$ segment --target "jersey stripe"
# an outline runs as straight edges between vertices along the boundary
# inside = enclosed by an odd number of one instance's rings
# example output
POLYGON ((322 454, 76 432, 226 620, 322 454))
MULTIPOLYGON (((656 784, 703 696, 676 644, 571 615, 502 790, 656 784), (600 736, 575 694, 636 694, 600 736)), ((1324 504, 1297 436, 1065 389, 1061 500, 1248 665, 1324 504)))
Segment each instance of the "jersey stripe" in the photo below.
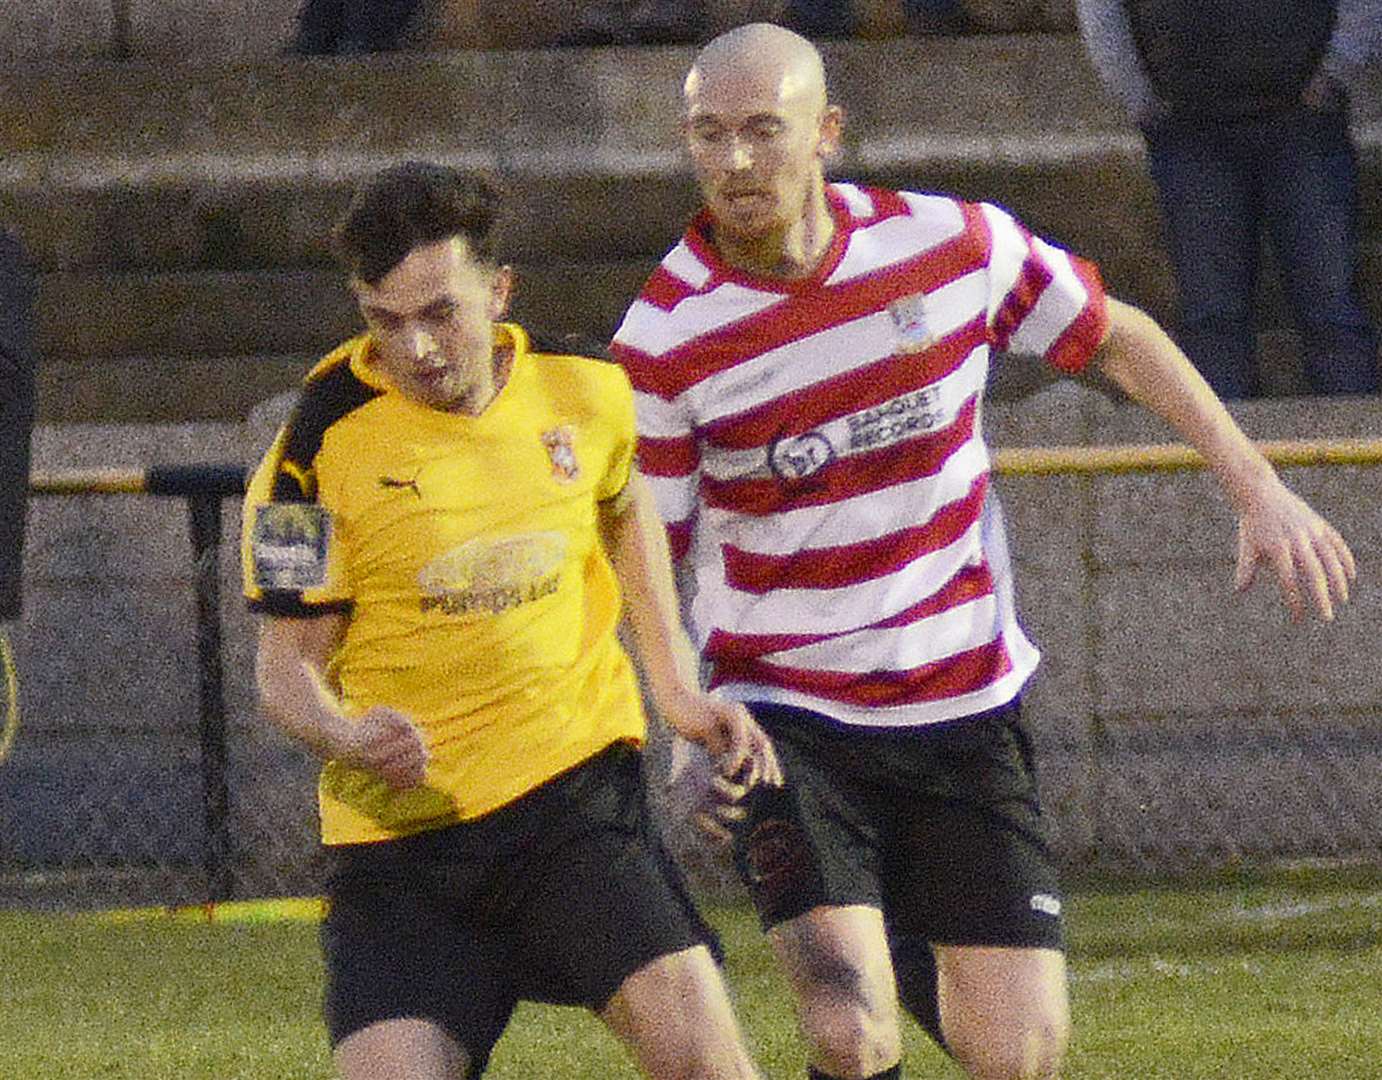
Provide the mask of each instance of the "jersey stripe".
POLYGON ((884 707, 938 701, 990 684, 1011 670, 1011 661, 1001 640, 984 644, 953 657, 908 670, 871 672, 864 674, 783 667, 759 660, 726 665, 724 670, 717 669, 711 684, 715 688, 730 681, 780 687, 832 702, 842 702, 865 707, 884 707))
POLYGON ((921 555, 931 553, 957 540, 978 518, 987 491, 987 476, 979 475, 964 498, 950 504, 920 525, 854 544, 823 548, 804 548, 787 555, 756 554, 728 544, 723 548, 725 580, 731 588, 760 595, 777 588, 837 588, 896 572, 921 555))
POLYGON ((801 479, 782 476, 723 481, 707 476, 701 480, 702 497, 708 506, 751 515, 767 515, 803 506, 820 506, 938 472, 948 457, 973 436, 978 397, 971 397, 946 431, 829 464, 801 479))

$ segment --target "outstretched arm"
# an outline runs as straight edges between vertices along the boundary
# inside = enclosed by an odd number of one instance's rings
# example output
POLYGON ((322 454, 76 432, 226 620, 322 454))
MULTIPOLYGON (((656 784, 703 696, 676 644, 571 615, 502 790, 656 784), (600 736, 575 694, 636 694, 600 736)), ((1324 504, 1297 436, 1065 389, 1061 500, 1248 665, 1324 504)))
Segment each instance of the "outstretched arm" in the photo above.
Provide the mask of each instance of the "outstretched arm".
POLYGON ((1346 603, 1356 570, 1352 553, 1338 531, 1284 485, 1274 469, 1238 426, 1216 395, 1162 328, 1140 309, 1110 298, 1108 332, 1095 357, 1103 372, 1135 400, 1160 416, 1205 457, 1239 519, 1238 558, 1234 584, 1241 590, 1251 585, 1260 564, 1267 564, 1274 571, 1286 602, 1296 620, 1305 615, 1307 594, 1322 619, 1333 619, 1335 603, 1346 603))
POLYGON ((657 711, 678 734, 707 748, 722 775, 740 777, 749 786, 756 782, 780 784, 781 774, 771 742, 742 705, 699 690, 699 662, 681 621, 664 526, 647 483, 635 472, 623 496, 613 504, 602 504, 604 541, 621 586, 633 642, 657 711))
POLYGON ((391 788, 402 790, 422 784, 429 753, 419 732, 404 713, 377 705, 356 718, 347 717, 323 674, 344 635, 348 617, 339 613, 307 618, 267 617, 261 622, 256 663, 256 678, 265 713, 282 730, 324 760, 334 760, 378 774, 391 788))

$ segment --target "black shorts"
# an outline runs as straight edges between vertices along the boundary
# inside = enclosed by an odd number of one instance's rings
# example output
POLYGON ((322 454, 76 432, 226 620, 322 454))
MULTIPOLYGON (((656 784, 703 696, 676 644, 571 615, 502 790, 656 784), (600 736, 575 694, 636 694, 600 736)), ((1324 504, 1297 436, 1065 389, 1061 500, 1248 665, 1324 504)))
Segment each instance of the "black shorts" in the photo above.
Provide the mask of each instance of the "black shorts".
POLYGON ((1061 895, 1045 832, 1029 742, 1016 703, 957 721, 900 730, 847 726, 805 709, 750 702, 749 709, 774 740, 788 782, 783 789, 758 788, 749 796, 748 817, 735 834, 736 863, 766 929, 820 906, 867 905, 881 908, 893 936, 917 936, 938 944, 1063 948, 1061 895))
POLYGON ((618 744, 519 799, 477 820, 396 840, 327 848, 335 863, 327 888, 329 908, 321 933, 326 970, 325 1018, 332 1045, 378 1021, 404 1017, 434 1020, 466 1047, 477 1076, 520 998, 602 1009, 628 975, 660 956, 707 943, 718 956, 718 942, 695 910, 682 876, 663 849, 648 816, 640 771, 641 754, 626 744, 618 744))

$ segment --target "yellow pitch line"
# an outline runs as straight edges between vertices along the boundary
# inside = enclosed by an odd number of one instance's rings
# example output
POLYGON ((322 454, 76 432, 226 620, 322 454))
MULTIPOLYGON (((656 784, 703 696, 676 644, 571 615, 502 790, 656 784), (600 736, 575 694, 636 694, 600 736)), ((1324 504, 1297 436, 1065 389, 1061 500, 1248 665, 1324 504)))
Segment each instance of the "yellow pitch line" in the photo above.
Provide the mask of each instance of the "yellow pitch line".
POLYGON ((297 897, 293 898, 243 900, 185 905, 169 905, 110 909, 83 914, 81 918, 102 923, 121 924, 154 921, 169 921, 183 923, 214 923, 237 924, 294 921, 319 922, 325 915, 325 899, 320 897, 297 897))

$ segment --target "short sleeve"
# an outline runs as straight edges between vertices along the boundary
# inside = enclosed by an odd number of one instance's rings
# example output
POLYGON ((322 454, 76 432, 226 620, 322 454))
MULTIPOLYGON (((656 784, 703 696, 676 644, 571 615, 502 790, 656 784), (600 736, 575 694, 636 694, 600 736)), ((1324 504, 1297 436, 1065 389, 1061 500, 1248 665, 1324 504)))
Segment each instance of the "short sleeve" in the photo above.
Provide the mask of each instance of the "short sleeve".
POLYGON ((353 603, 347 580, 339 515, 322 498, 315 473, 284 456, 289 434, 285 427, 253 475, 247 489, 242 520, 242 568, 244 593, 251 610, 267 614, 291 617, 309 617, 351 610, 353 603))
POLYGON ((1097 265, 1030 233, 1002 209, 989 204, 981 204, 990 237, 990 324, 993 346, 1002 351, 1042 357, 1053 366, 1072 374, 1083 370, 1102 341, 1107 328, 1107 298, 1097 265))
POLYGON ((597 500, 606 503, 624 496, 631 478, 637 445, 636 423, 632 388, 624 370, 614 365, 605 365, 611 376, 606 415, 612 429, 611 450, 605 471, 597 488, 597 500))

